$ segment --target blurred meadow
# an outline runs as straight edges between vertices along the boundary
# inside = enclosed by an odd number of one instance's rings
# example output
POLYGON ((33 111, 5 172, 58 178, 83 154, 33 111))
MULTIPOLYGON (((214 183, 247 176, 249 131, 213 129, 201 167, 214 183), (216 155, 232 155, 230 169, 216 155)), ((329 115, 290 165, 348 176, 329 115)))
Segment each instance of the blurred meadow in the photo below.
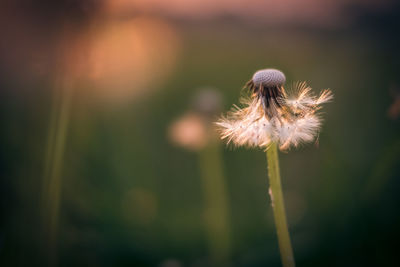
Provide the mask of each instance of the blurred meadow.
POLYGON ((227 146, 219 140, 212 123, 239 100, 243 86, 259 68, 278 68, 286 74, 288 87, 294 81, 307 81, 314 90, 331 89, 336 99, 323 109, 324 123, 317 142, 280 153, 283 188, 289 225, 297 266, 399 266, 398 252, 400 216, 400 39, 400 6, 394 1, 275 0, 267 1, 101 0, 18 1, 4 0, 0 5, 0 213, 0 266, 281 266, 268 189, 267 168, 264 151, 227 146))

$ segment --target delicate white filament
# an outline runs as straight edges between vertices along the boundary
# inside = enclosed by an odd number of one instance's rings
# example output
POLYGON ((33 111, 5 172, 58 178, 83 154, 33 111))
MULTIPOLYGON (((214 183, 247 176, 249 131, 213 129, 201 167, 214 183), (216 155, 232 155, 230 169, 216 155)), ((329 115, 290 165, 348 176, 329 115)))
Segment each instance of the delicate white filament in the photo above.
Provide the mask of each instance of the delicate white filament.
POLYGON ((333 99, 331 91, 325 89, 317 98, 311 94, 311 89, 304 83, 299 83, 295 85, 298 92, 297 97, 289 96, 278 100, 282 107, 276 115, 271 118, 266 117, 261 98, 256 97, 251 99, 247 98, 241 101, 245 108, 241 109, 235 105, 233 109, 227 116, 220 119, 217 123, 221 131, 221 138, 226 140, 230 143, 240 146, 258 147, 265 148, 272 142, 277 142, 283 150, 293 146, 297 146, 304 143, 313 141, 319 130, 321 125, 321 120, 316 113, 320 108, 320 104, 328 102, 333 99))

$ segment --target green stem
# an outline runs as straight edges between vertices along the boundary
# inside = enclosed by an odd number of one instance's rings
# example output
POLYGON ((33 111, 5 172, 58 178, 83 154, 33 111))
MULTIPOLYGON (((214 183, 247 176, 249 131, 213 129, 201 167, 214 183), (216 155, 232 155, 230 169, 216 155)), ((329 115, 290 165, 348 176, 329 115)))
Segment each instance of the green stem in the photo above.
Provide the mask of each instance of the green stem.
POLYGON ((56 88, 54 94, 56 94, 54 106, 52 112, 54 112, 49 131, 49 140, 45 165, 45 175, 43 180, 42 205, 43 227, 44 241, 45 243, 43 248, 47 256, 48 265, 52 266, 56 265, 57 259, 57 240, 60 208, 62 185, 62 173, 63 161, 69 121, 69 117, 71 112, 72 88, 71 81, 64 77, 56 83, 62 88, 56 88))
POLYGON ((216 142, 212 142, 199 152, 200 166, 206 210, 205 215, 211 257, 217 266, 225 266, 229 265, 231 249, 230 246, 230 220, 228 192, 225 179, 222 168, 222 163, 220 147, 216 142))
POLYGON ((269 177, 270 187, 269 193, 270 193, 273 210, 274 217, 277 233, 280 252, 283 266, 286 267, 290 267, 295 266, 295 264, 290 238, 287 223, 285 211, 283 195, 281 186, 281 182, 279 165, 277 144, 273 142, 267 150, 268 173, 269 177))

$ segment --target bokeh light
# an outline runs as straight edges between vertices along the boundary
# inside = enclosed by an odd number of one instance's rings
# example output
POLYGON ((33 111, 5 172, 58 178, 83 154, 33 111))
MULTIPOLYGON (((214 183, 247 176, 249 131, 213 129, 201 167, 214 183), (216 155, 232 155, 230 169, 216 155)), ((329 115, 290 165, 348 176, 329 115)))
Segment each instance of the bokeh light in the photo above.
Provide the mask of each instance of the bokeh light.
POLYGON ((148 94, 152 91, 162 86, 166 79, 174 70, 178 55, 179 42, 178 35, 174 29, 166 22, 157 18, 143 17, 137 17, 129 20, 119 20, 107 22, 96 27, 93 34, 90 44, 88 61, 89 67, 87 74, 88 79, 93 83, 92 87, 94 96, 99 95, 104 99, 113 100, 124 100, 148 94))
POLYGON ((306 81, 315 91, 330 88, 336 98, 322 110, 324 121, 317 143, 280 153, 282 184, 288 220, 297 266, 398 266, 400 164, 399 29, 400 5, 394 0, 375 1, 261 0, 184 1, 180 0, 62 0, 58 1, 4 0, 0 5, 0 266, 239 266, 280 266, 281 262, 268 191, 267 168, 264 151, 225 146, 219 139, 213 123, 246 93, 242 88, 256 70, 264 68, 278 68, 286 74, 288 89, 293 81, 306 81))

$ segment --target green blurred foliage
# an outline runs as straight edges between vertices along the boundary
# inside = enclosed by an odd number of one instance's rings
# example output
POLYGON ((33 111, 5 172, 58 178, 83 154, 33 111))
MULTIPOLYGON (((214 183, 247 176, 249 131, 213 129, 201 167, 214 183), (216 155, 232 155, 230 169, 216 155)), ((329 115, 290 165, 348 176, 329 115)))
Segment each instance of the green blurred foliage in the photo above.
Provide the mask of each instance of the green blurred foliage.
MULTIPOLYGON (((291 235, 298 266, 395 266, 397 262, 396 244, 400 236, 399 195, 399 120, 389 118, 387 112, 394 100, 390 94, 390 87, 400 88, 398 37, 381 25, 363 21, 347 29, 313 29, 298 27, 262 27, 229 21, 183 24, 174 22, 182 40, 179 62, 168 82, 152 94, 111 108, 93 105, 75 99, 69 127, 62 174, 62 199, 58 242, 60 266, 167 266, 167 259, 174 259, 184 266, 206 266, 209 254, 204 225, 204 202, 201 185, 198 154, 172 145, 167 138, 167 130, 172 121, 189 109, 190 101, 197 87, 210 85, 219 88, 224 97, 225 110, 238 101, 241 88, 257 68, 276 67, 286 73, 288 81, 307 81, 316 90, 331 88, 335 96, 335 101, 323 108, 324 125, 317 143, 281 154, 281 169, 291 235)), ((2 266, 25 266, 42 262, 38 247, 41 243, 39 203, 47 134, 51 108, 52 76, 23 83, 2 75, 0 153, 1 175, 0 186, 1 194, 0 261, 2 266)), ((227 180, 231 210, 233 266, 279 266, 280 260, 269 199, 265 156, 263 151, 227 148, 223 151, 224 169, 227 180)), ((77 84, 76 91, 85 90, 85 84, 77 84)))

